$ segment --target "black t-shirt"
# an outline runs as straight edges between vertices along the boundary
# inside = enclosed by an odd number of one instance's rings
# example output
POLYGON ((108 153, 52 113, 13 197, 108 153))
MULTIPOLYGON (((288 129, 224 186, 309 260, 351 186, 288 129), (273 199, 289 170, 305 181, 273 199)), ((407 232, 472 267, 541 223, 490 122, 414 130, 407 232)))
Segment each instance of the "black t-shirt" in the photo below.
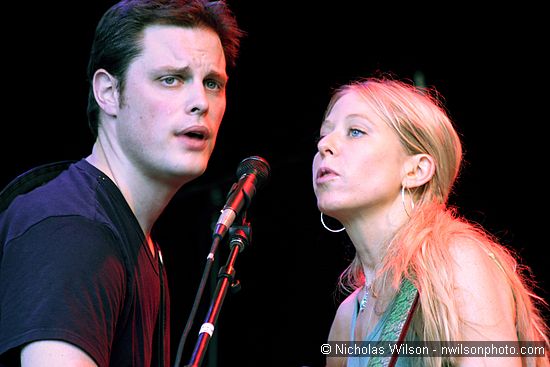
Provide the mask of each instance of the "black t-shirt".
POLYGON ((20 348, 27 343, 38 340, 61 340, 74 344, 88 353, 99 366, 159 366, 157 326, 164 330, 164 366, 169 366, 169 306, 166 276, 162 266, 160 254, 151 255, 138 222, 118 188, 107 176, 83 159, 44 185, 16 198, 0 216, 0 353, 5 361, 10 355, 18 357, 20 348))

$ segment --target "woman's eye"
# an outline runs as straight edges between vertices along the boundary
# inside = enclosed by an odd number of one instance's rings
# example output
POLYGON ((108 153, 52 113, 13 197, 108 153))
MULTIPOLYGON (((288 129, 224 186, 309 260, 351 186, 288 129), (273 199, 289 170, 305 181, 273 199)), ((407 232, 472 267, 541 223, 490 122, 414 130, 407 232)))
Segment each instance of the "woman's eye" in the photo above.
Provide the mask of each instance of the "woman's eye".
POLYGON ((351 137, 359 137, 363 135, 364 133, 364 132, 358 129, 350 129, 349 133, 351 137))

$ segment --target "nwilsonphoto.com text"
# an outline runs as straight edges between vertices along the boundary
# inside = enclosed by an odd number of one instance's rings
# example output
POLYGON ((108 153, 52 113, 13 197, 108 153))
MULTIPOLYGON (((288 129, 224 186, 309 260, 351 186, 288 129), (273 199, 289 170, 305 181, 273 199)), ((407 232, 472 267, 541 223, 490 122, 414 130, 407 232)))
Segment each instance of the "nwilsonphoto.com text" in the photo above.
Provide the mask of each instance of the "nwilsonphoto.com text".
POLYGON ((541 356, 545 356, 547 352, 545 346, 544 342, 534 341, 525 342, 509 341, 475 341, 453 342, 441 342, 407 341, 403 342, 381 341, 375 342, 329 341, 321 346, 321 353, 329 357, 366 357, 377 356, 388 357, 396 353, 402 357, 464 357, 468 356, 491 357, 541 356))

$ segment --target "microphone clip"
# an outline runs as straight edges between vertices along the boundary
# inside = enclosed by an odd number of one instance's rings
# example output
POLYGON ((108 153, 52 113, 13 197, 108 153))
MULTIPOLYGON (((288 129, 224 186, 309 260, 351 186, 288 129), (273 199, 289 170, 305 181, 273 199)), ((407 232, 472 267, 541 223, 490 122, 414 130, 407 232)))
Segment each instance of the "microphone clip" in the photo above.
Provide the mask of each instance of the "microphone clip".
POLYGON ((234 225, 229 228, 229 236, 230 234, 229 245, 230 249, 233 249, 234 246, 238 246, 239 253, 243 251, 247 247, 250 242, 252 238, 252 230, 249 222, 248 222, 243 218, 242 223, 244 224, 237 226, 234 225))

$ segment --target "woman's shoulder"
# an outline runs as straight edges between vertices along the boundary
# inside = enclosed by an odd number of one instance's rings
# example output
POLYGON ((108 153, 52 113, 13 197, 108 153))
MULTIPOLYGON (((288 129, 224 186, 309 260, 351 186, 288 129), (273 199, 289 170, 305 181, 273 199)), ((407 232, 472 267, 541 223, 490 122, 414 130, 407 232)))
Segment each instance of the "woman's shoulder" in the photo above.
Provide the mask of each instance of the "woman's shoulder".
POLYGON ((500 245, 485 239, 466 236, 455 236, 449 243, 449 253, 450 257, 449 265, 454 276, 454 281, 458 284, 470 289, 475 284, 484 285, 493 289, 500 289, 504 290, 510 286, 506 279, 506 272, 505 267, 510 267, 510 262, 502 256, 509 256, 504 248, 500 245))
POLYGON ((491 272, 498 270, 496 274, 501 275, 504 271, 503 266, 506 266, 500 262, 505 259, 497 259, 496 252, 500 255, 507 252, 503 246, 485 238, 475 237, 464 235, 459 235, 451 238, 448 245, 449 253, 452 261, 451 265, 456 270, 465 272, 464 276, 472 273, 477 273, 487 271, 491 272))
POLYGON ((361 290, 361 288, 357 288, 343 300, 339 306, 337 312, 337 316, 339 313, 346 314, 353 314, 357 300, 358 295, 361 290))
POLYGON ((331 329, 329 340, 347 340, 349 339, 351 323, 354 316, 358 293, 360 292, 360 287, 350 294, 342 301, 338 307, 331 329))
POLYGON ((497 250, 496 245, 469 238, 457 238, 449 247, 451 258, 450 266, 452 267, 454 293, 457 298, 461 319, 467 324, 479 326, 472 327, 465 337, 474 339, 482 334, 486 340, 493 339, 499 335, 505 335, 511 339, 499 339, 503 340, 513 340, 515 330, 514 326, 515 304, 511 286, 504 267, 508 265, 496 257, 493 250, 497 250))

